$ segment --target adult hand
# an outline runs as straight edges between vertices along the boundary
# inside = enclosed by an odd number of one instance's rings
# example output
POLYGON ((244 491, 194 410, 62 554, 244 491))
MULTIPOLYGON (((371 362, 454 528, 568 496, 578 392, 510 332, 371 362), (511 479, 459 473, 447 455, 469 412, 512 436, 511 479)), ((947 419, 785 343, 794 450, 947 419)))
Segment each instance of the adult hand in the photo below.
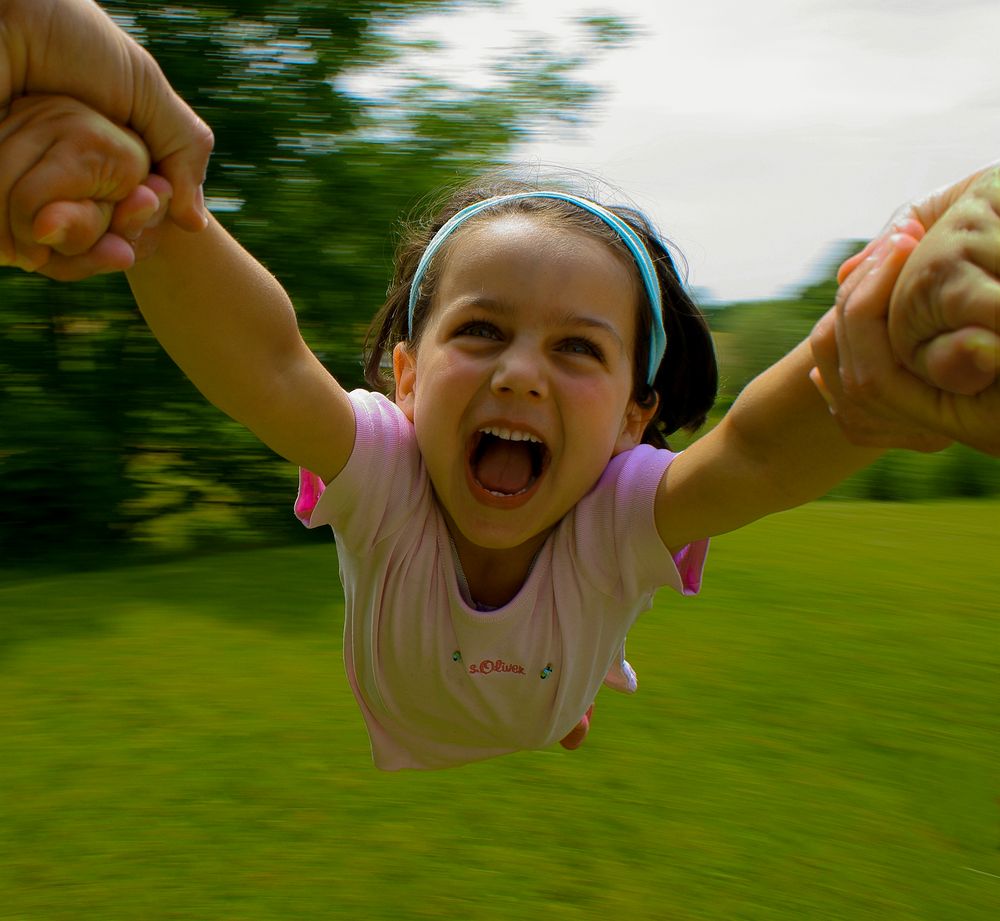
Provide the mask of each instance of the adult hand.
POLYGON ((1000 373, 1000 162, 976 172, 966 178, 903 207, 880 235, 842 266, 837 280, 842 281, 885 239, 907 221, 915 220, 929 232, 916 258, 905 268, 893 293, 888 318, 890 340, 901 363, 931 385, 949 392, 973 396, 993 384, 1000 373))
POLYGON ((890 305, 889 322, 890 338, 900 360, 923 379, 945 390, 973 396, 997 382, 1000 361, 1000 166, 995 166, 960 184, 961 192, 946 190, 917 208, 917 215, 928 231, 917 256, 901 276, 890 305))
POLYGON ((149 156, 141 140, 134 133, 116 125, 78 101, 66 96, 31 95, 14 100, 0 126, 0 215, 10 215, 10 233, 0 220, 0 252, 14 253, 18 266, 61 280, 74 280, 103 272, 128 269, 136 261, 132 245, 147 225, 162 217, 163 206, 170 198, 170 186, 162 177, 148 176, 149 156))
POLYGON ((842 412, 841 423, 857 443, 886 445, 868 426, 849 422, 861 413, 961 442, 986 453, 1000 456, 1000 176, 999 165, 993 165, 902 209, 882 234, 842 266, 838 278, 845 286, 872 260, 873 254, 900 230, 917 237, 929 228, 921 244, 900 274, 887 310, 875 300, 839 296, 833 317, 839 365, 830 365, 830 352, 817 333, 813 350, 826 356, 820 375, 835 406, 853 408, 842 412))
POLYGON ((207 223, 201 188, 214 140, 211 131, 172 89, 153 58, 121 29, 91 0, 0 0, 0 117, 13 98, 30 93, 65 94, 76 97, 116 123, 130 126, 140 135, 151 154, 155 172, 163 176, 174 190, 169 215, 182 228, 198 231, 207 223))

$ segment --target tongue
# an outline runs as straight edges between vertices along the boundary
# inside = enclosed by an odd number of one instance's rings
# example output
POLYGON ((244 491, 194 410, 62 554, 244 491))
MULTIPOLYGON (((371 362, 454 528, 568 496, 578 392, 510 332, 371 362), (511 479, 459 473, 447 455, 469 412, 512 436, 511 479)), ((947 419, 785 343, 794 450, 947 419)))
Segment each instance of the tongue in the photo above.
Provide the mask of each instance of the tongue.
POLYGON ((528 486, 532 477, 532 465, 531 450, 526 442, 515 442, 497 438, 488 438, 475 469, 475 475, 479 483, 487 489, 496 492, 507 494, 516 494, 528 486))

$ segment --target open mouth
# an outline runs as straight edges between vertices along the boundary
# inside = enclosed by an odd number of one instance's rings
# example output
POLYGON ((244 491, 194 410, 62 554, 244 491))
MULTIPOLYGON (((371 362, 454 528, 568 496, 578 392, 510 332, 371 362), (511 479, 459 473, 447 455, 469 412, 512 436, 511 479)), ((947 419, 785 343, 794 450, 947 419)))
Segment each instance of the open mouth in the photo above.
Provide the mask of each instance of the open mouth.
POLYGON ((535 436, 526 432, 495 427, 486 427, 476 432, 470 442, 469 466, 473 479, 477 485, 495 497, 504 498, 524 495, 536 484, 548 465, 549 452, 543 442, 535 436))

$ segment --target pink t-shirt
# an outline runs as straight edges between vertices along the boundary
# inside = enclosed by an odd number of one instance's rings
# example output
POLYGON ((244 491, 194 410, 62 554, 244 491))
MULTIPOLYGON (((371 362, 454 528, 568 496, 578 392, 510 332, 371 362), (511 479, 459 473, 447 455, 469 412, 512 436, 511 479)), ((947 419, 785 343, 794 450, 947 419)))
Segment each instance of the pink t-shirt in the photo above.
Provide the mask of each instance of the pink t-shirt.
POLYGON ((385 396, 358 390, 350 394, 356 417, 356 441, 346 467, 325 489, 315 476, 303 471, 296 512, 309 528, 329 524, 335 533, 346 604, 344 655, 348 678, 367 725, 376 766, 384 770, 442 768, 552 744, 565 736, 585 713, 605 679, 620 690, 634 690, 634 674, 623 657, 625 634, 662 584, 688 595, 698 592, 707 542, 694 543, 672 559, 656 532, 653 511, 656 487, 675 454, 643 445, 612 459, 598 483, 550 533, 519 593, 504 606, 486 613, 473 606, 443 517, 436 501, 408 418, 385 396))

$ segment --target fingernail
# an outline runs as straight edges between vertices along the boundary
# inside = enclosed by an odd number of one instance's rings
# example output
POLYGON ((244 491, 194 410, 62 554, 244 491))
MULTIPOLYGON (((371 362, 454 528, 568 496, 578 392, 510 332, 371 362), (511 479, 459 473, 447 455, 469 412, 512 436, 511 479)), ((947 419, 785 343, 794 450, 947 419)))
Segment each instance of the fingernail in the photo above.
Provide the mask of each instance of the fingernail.
POLYGON ((826 403, 831 413, 834 413, 834 406, 832 396, 826 386, 825 382, 819 369, 814 367, 810 372, 809 375, 811 381, 826 403))
POLYGON ((63 244, 67 237, 67 231, 65 227, 58 227, 45 236, 37 239, 38 243, 46 246, 57 247, 63 244))
POLYGON ((984 331, 980 333, 973 333, 966 341, 966 346, 977 369, 987 373, 997 374, 1000 369, 1000 348, 995 337, 984 331))
POLYGON ((208 219, 208 210, 205 202, 204 191, 203 187, 198 187, 196 195, 196 201, 202 222, 202 229, 207 228, 209 222, 208 219))
POLYGON ((879 243, 868 257, 868 261, 874 264, 882 261, 889 249, 891 237, 889 237, 879 242, 879 243))
POLYGON ((900 239, 900 235, 894 234, 880 242, 869 258, 873 271, 881 267, 891 255, 900 239))

